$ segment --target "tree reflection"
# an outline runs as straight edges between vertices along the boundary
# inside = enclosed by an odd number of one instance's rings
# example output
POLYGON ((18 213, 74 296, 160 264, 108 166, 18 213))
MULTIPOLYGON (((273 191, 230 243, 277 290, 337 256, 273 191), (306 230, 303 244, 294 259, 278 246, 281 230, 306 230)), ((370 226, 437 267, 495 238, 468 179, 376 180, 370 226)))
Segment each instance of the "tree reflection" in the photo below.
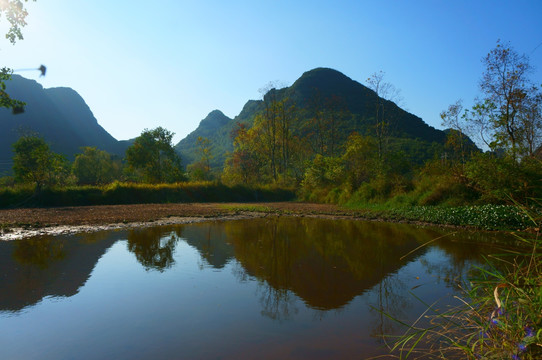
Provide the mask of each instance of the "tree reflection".
MULTIPOLYGON (((412 250, 443 235, 447 231, 402 224, 387 224, 372 222, 294 217, 269 217, 260 219, 192 225, 184 227, 177 232, 189 244, 198 250, 203 261, 221 269, 234 255, 236 260, 232 272, 241 283, 253 278, 258 280, 258 293, 262 315, 278 321, 290 319, 299 312, 299 300, 322 316, 330 310, 338 311, 346 306, 357 296, 366 293, 374 315, 369 326, 373 335, 378 337, 386 333, 393 333, 396 324, 388 320, 384 314, 397 318, 404 318, 413 303, 404 295, 407 290, 406 280, 395 274, 406 264, 417 259, 422 259, 431 247, 423 247, 411 254, 412 250)), ((467 249, 431 242, 431 246, 445 246, 444 251, 451 254, 451 269, 434 269, 443 272, 445 281, 463 269, 478 249, 467 249)), ((428 272, 434 265, 422 263, 428 272)), ((162 234, 155 234, 157 242, 162 234)))
POLYGON ((143 265, 147 271, 152 270, 156 270, 162 272, 172 267, 175 262, 173 256, 178 239, 175 233, 166 228, 157 227, 130 231, 127 236, 128 246, 128 250, 134 254, 139 263, 143 265))
POLYGON ((400 295, 403 289, 401 283, 388 279, 387 275, 397 270, 411 259, 400 260, 401 256, 418 246, 426 237, 412 236, 412 233, 420 230, 402 225, 395 226, 361 222, 298 218, 282 218, 254 219, 243 223, 234 222, 224 224, 228 241, 232 243, 236 257, 249 276, 254 276, 260 280, 260 299, 263 314, 274 319, 287 319, 297 312, 294 299, 298 296, 311 308, 323 311, 342 308, 358 295, 377 285, 381 286, 381 301, 387 303, 386 308, 400 309, 406 305, 400 295))
POLYGON ((299 310, 296 305, 296 296, 290 291, 286 289, 276 289, 265 282, 261 282, 258 287, 259 299, 260 303, 262 306, 261 314, 264 316, 274 320, 282 321, 291 319, 299 310))
POLYGON ((50 237, 43 238, 35 238, 22 241, 17 241, 13 253, 13 258, 22 265, 33 265, 38 267, 41 269, 46 269, 53 263, 63 259, 66 255, 63 249, 63 243, 57 239, 50 237))
POLYGON ((374 300, 369 302, 371 312, 375 315, 374 320, 371 324, 371 335, 379 340, 383 340, 385 335, 395 333, 398 323, 387 316, 392 316, 397 319, 403 318, 410 304, 408 300, 404 295, 406 291, 406 285, 399 277, 383 273, 383 267, 379 269, 384 277, 373 290, 375 295, 374 300))
POLYGON ((472 242, 466 242, 465 240, 471 241, 472 234, 467 232, 463 232, 460 234, 454 234, 449 238, 443 239, 434 244, 435 248, 440 250, 447 259, 447 261, 443 261, 436 263, 431 262, 426 259, 421 260, 421 263, 424 267, 427 274, 436 276, 437 281, 442 281, 448 286, 459 291, 463 288, 464 282, 469 272, 475 270, 474 265, 481 265, 486 263, 487 259, 483 254, 498 252, 499 248, 491 244, 484 244, 481 238, 478 236, 480 243, 472 242))

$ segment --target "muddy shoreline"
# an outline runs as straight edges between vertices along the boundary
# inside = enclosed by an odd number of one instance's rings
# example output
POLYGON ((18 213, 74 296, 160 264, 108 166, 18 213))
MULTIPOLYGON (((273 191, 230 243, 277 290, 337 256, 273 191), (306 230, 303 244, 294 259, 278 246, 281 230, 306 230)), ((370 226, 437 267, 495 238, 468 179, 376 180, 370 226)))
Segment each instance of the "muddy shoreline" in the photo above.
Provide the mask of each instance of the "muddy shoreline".
POLYGON ((262 217, 271 215, 314 216, 338 218, 356 218, 355 214, 342 209, 335 205, 284 202, 282 203, 209 203, 112 205, 50 208, 34 208, 4 209, 0 210, 0 241, 5 241, 47 235, 69 234, 128 228, 191 223, 212 220, 229 220, 262 217))
POLYGON ((0 209, 0 241, 14 240, 38 236, 70 234, 108 230, 192 223, 213 220, 229 220, 255 218, 276 215, 315 217, 337 219, 352 219, 370 221, 379 221, 407 223, 425 226, 430 226, 467 229, 468 227, 459 226, 430 224, 418 221, 408 221, 404 220, 375 218, 374 214, 348 210, 332 204, 322 204, 291 202, 278 202, 274 203, 198 203, 113 205, 68 207, 0 209))

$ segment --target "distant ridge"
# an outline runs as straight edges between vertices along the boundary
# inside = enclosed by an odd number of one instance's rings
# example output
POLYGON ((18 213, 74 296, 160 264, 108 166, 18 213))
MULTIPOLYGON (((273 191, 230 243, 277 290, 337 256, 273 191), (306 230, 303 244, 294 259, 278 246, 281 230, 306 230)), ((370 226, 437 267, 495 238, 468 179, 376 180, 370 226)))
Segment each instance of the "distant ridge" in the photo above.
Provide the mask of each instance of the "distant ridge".
POLYGON ((129 143, 125 141, 118 141, 99 125, 91 110, 80 95, 71 88, 61 87, 45 89, 35 81, 14 74, 12 80, 7 82, 7 91, 14 99, 26 101, 25 113, 14 115, 7 109, 0 109, 0 123, 3 129, 0 133, 0 174, 10 171, 13 154, 12 145, 23 133, 34 132, 42 136, 55 152, 63 154, 72 160, 75 153, 79 153, 82 146, 94 146, 122 157, 129 143))
MULTIPOLYGON (((133 140, 118 141, 99 125, 91 110, 80 95, 71 88, 62 87, 45 89, 35 81, 14 74, 13 79, 7 83, 7 91, 12 97, 27 102, 24 114, 14 115, 7 109, 0 109, 0 122, 3 131, 0 132, 0 177, 11 172, 13 152, 12 145, 22 133, 33 132, 39 133, 50 145, 53 151, 66 155, 71 161, 82 146, 94 146, 122 157, 133 140)), ((378 99, 373 91, 336 70, 328 68, 316 68, 302 74, 291 86, 272 90, 278 100, 288 98, 297 110, 296 121, 292 125, 292 131, 297 135, 302 135, 311 131, 311 120, 315 112, 314 108, 315 98, 324 101, 334 97, 350 115, 343 118, 338 126, 338 146, 341 146, 353 131, 370 136, 374 130, 375 105, 378 99)), ((238 123, 251 127, 257 114, 264 109, 264 102, 260 100, 248 100, 239 114, 232 119, 218 110, 213 110, 202 120, 197 128, 174 147, 181 155, 183 165, 186 166, 199 160, 197 139, 201 136, 210 140, 212 158, 211 165, 213 169, 221 169, 228 153, 233 151, 233 143, 232 132, 238 123)), ((402 109, 392 102, 383 100, 387 120, 391 123, 389 135, 393 140, 395 148, 410 152, 415 161, 420 162, 432 156, 436 148, 445 142, 447 132, 430 127, 420 118, 402 109)))

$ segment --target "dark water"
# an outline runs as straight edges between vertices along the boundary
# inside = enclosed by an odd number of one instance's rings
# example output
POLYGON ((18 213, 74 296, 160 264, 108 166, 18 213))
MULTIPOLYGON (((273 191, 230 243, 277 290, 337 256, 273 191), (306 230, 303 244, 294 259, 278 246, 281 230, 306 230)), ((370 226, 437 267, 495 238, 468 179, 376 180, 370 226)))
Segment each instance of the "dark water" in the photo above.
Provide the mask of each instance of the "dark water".
POLYGON ((425 308, 415 297, 431 303, 439 299, 442 308, 451 302, 451 295, 457 293, 456 282, 474 264, 480 262, 487 245, 475 245, 474 233, 455 233, 401 258, 420 245, 445 234, 442 230, 423 229, 408 225, 338 220, 281 217, 95 233, 65 237, 51 237, 0 243, 0 359, 359 359, 386 353, 379 334, 400 332, 400 326, 387 319, 378 309, 406 321, 413 321, 425 308))

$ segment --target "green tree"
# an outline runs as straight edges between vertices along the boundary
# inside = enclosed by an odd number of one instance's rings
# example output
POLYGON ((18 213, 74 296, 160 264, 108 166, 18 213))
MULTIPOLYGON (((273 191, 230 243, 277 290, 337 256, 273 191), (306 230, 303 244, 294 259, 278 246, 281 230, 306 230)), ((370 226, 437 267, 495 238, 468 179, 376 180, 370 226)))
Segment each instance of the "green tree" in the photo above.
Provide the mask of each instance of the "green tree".
POLYGON ((263 95, 263 102, 265 107, 264 111, 255 118, 255 127, 261 127, 261 135, 262 145, 261 150, 265 150, 266 156, 266 160, 268 160, 273 180, 276 182, 278 175, 278 171, 277 171, 280 152, 279 145, 280 133, 279 135, 280 127, 278 105, 279 101, 277 97, 277 90, 273 87, 263 95))
MULTIPOLYGON (((0 16, 4 16, 10 24, 8 31, 5 36, 12 44, 15 44, 17 40, 23 40, 22 29, 26 24, 25 20, 28 13, 25 8, 23 2, 20 0, 2 0, 0 3, 0 16)), ((28 3, 28 0, 23 1, 28 3)))
POLYGON ((306 170, 302 185, 306 191, 324 190, 328 190, 333 187, 339 186, 344 179, 345 172, 344 171, 344 164, 341 158, 329 157, 325 157, 319 154, 317 154, 310 165, 306 170))
POLYGON ((476 154, 466 165, 466 171, 471 187, 482 194, 484 200, 490 202, 509 202, 511 197, 516 202, 524 204, 530 203, 532 199, 540 199, 542 196, 542 188, 540 185, 540 179, 542 179, 542 166, 540 160, 530 157, 525 157, 518 162, 512 156, 503 157, 499 157, 492 153, 476 154))
POLYGON ((540 88, 533 85, 529 77, 532 68, 527 57, 519 54, 509 45, 502 45, 499 40, 496 47, 482 60, 485 68, 480 84, 480 88, 483 94, 480 108, 486 112, 493 140, 489 143, 492 149, 503 148, 508 150, 510 155, 516 160, 520 157, 526 155, 532 156, 536 148, 538 136, 542 121, 540 106, 542 97, 540 93, 540 88))
POLYGON ((126 159, 129 166, 134 170, 141 171, 145 181, 152 183, 171 183, 185 180, 180 158, 175 151, 172 142, 173 133, 161 127, 151 130, 145 129, 140 136, 135 139, 134 144, 127 149, 126 154, 126 159))
POLYGON ((213 157, 212 152, 212 148, 209 139, 199 136, 197 140, 197 147, 196 152, 199 156, 199 160, 195 163, 188 166, 188 170, 190 178, 197 181, 206 180, 211 180, 211 169, 210 162, 213 157))
MULTIPOLYGON (((17 40, 23 40, 22 29, 26 24, 25 18, 28 14, 22 1, 18 0, 2 0, 0 3, 0 18, 3 16, 9 23, 9 27, 5 37, 13 44, 15 44, 17 40)), ((0 70, 0 107, 12 108, 14 111, 23 107, 25 103, 11 98, 6 91, 5 81, 10 81, 13 70, 5 67, 0 70)), ((28 0, 23 1, 28 3, 28 0)))
POLYGON ((25 104, 24 102, 11 98, 10 96, 6 91, 6 86, 5 82, 11 80, 12 76, 12 70, 4 67, 4 68, 0 69, 0 107, 8 108, 13 109, 18 109, 22 108, 25 104))
POLYGON ((315 88, 312 92, 308 105, 310 115, 310 119, 308 123, 308 128, 307 139, 314 153, 319 155, 333 157, 338 155, 340 135, 340 124, 344 122, 348 116, 350 116, 345 100, 339 96, 333 95, 323 99, 319 89, 315 88))
POLYGON ((255 115, 253 126, 248 130, 244 124, 240 124, 232 133, 234 140, 234 150, 226 161, 223 177, 226 182, 235 183, 288 182, 297 175, 297 166, 296 161, 298 156, 292 150, 298 147, 293 141, 294 137, 292 127, 295 117, 295 107, 289 99, 281 96, 280 91, 275 88, 273 82, 260 90, 263 96, 263 110, 255 115))
POLYGON ((24 183, 35 183, 37 190, 40 190, 43 186, 54 181, 55 173, 58 172, 62 173, 65 166, 63 157, 52 152, 46 142, 40 137, 33 135, 21 136, 18 141, 13 144, 15 154, 13 159, 14 163, 13 168, 17 181, 24 183))
POLYGON ((257 150, 259 135, 255 128, 249 130, 244 124, 238 123, 236 128, 232 131, 232 137, 234 140, 234 151, 226 158, 225 167, 222 175, 222 179, 225 183, 232 184, 255 184, 262 182, 262 170, 264 167, 264 162, 261 155, 257 150))
POLYGON ((345 168, 345 179, 352 192, 358 189, 362 183, 370 181, 375 175, 377 160, 376 156, 375 156, 377 148, 374 138, 353 133, 350 136, 347 141, 345 151, 342 157, 345 168))
POLYGON ((120 176, 120 164, 114 162, 110 154, 105 151, 97 149, 96 147, 84 147, 80 149, 84 152, 83 153, 76 155, 73 165, 73 173, 76 177, 79 184, 89 184, 93 185, 109 183, 120 176))

